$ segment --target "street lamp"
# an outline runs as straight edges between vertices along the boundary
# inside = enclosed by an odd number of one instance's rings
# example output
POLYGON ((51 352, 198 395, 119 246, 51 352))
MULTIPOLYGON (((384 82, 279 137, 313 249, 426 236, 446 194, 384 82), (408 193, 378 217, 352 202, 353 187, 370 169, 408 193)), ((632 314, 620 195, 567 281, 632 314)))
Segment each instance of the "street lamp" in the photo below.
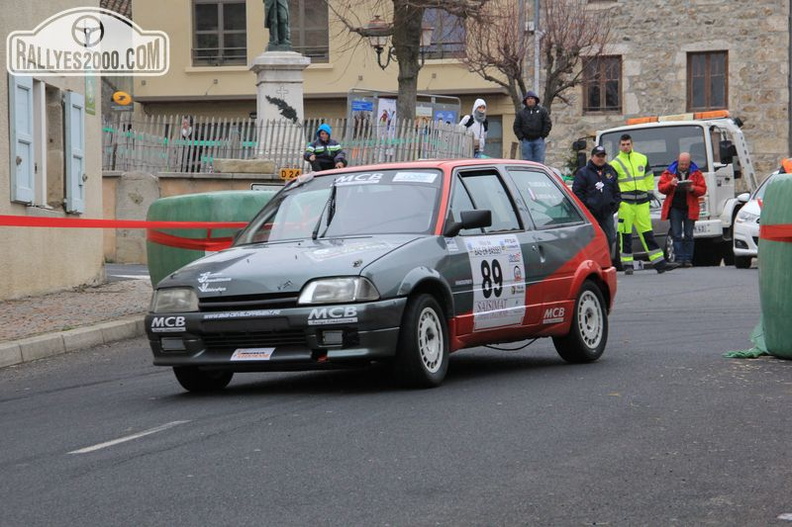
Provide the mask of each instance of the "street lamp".
MULTIPOLYGON (((371 47, 375 50, 379 67, 384 70, 388 67, 391 61, 397 61, 395 51, 393 46, 388 46, 389 36, 392 29, 391 24, 381 19, 380 15, 375 15, 373 19, 365 26, 366 34, 368 37, 371 47), (383 62, 382 56, 385 51, 386 46, 388 47, 384 63, 383 62)), ((421 29, 420 44, 420 65, 423 66, 425 61, 425 51, 431 44, 434 27, 424 25, 421 29)))

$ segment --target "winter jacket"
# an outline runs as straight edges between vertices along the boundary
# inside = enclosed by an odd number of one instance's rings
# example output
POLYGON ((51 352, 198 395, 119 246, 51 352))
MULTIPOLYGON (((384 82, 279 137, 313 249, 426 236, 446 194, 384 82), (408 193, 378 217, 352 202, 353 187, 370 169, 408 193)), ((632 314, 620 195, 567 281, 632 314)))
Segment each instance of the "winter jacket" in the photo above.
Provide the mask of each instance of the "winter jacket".
POLYGON ((311 155, 315 155, 318 160, 331 160, 335 163, 342 162, 346 163, 345 153, 339 143, 331 138, 325 143, 320 139, 319 134, 322 131, 327 132, 330 137, 332 130, 328 124, 324 123, 318 127, 315 136, 315 140, 308 145, 304 154, 304 159, 308 161, 311 155))
POLYGON ((540 99, 533 91, 528 91, 523 99, 523 103, 530 97, 536 99, 536 105, 529 107, 527 105, 517 113, 513 126, 513 130, 518 140, 534 140, 540 138, 546 138, 549 134, 552 128, 552 124, 549 113, 546 108, 539 105, 540 99))
POLYGON ((470 114, 463 117, 459 124, 464 127, 473 134, 474 140, 474 151, 483 153, 486 139, 488 122, 487 123, 486 114, 479 114, 476 109, 480 106, 486 106, 485 100, 478 98, 474 103, 470 114))
POLYGON ((587 164, 576 172, 572 186, 572 191, 584 204, 588 208, 598 221, 612 221, 612 215, 618 211, 621 200, 621 195, 617 181, 617 172, 607 163, 600 168, 590 160, 587 164))
POLYGON ((628 154, 620 151, 614 159, 610 161, 610 165, 616 170, 621 193, 622 201, 634 204, 640 204, 650 202, 650 195, 655 188, 653 172, 648 168, 648 160, 646 156, 634 151, 628 154))
MULTIPOLYGON (((702 173, 695 163, 691 162, 688 179, 692 181, 690 193, 685 191, 688 215, 688 219, 693 220, 698 220, 700 211, 699 202, 698 198, 706 193, 707 189, 706 181, 702 173)), ((678 176, 678 164, 675 160, 662 174, 658 183, 658 190, 667 196, 663 203, 661 213, 661 219, 668 219, 675 193, 679 189, 671 184, 672 179, 678 176)))

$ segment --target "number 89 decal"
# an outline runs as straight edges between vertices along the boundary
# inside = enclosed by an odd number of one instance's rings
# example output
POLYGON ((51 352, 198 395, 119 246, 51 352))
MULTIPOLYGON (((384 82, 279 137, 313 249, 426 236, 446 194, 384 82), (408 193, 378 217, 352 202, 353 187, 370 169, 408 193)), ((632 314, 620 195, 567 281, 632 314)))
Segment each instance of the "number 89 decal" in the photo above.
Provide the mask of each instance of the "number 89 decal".
POLYGON ((482 292, 485 298, 489 298, 494 293, 495 297, 500 297, 502 291, 503 279, 501 267, 499 262, 497 259, 493 259, 491 263, 486 260, 481 260, 482 292))
POLYGON ((470 263, 473 282, 473 302, 474 330, 480 330, 521 324, 525 313, 525 290, 522 270, 524 266, 521 248, 516 237, 512 235, 473 237, 465 241, 470 263))

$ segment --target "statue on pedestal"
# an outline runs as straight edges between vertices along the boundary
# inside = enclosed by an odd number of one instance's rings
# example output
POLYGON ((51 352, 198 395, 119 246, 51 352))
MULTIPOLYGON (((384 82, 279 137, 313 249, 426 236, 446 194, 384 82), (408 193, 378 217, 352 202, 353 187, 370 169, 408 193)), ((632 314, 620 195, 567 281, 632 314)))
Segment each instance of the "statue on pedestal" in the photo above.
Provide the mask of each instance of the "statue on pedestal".
POLYGON ((289 9, 289 0, 264 0, 265 10, 265 28, 269 29, 270 35, 267 51, 291 51, 289 9))

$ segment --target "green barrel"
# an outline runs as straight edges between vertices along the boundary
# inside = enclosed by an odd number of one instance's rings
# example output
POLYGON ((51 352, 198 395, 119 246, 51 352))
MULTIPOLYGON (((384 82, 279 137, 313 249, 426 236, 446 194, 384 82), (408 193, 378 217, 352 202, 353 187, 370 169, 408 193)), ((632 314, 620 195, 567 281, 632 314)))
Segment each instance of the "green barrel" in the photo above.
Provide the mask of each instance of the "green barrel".
MULTIPOLYGON (((792 236, 789 241, 775 241, 771 239, 760 239, 758 259, 760 294, 765 343, 769 353, 779 358, 792 359, 792 331, 790 331, 790 320, 792 320, 792 271, 792 236)), ((761 214, 761 224, 792 231, 792 209, 789 205, 792 201, 792 175, 777 176, 769 185, 765 194, 761 214)))
MULTIPOLYGON (((222 222, 249 222, 274 195, 277 190, 244 191, 223 191, 183 195, 161 198, 152 203, 147 212, 147 221, 175 221, 194 222, 199 221, 222 222)), ((205 251, 173 247, 147 241, 147 254, 149 274, 153 286, 170 273, 205 255, 205 251)), ((204 239, 208 237, 207 229, 155 229, 160 232, 183 238, 204 239)), ((232 237, 239 229, 233 228, 211 230, 211 238, 232 237)))

